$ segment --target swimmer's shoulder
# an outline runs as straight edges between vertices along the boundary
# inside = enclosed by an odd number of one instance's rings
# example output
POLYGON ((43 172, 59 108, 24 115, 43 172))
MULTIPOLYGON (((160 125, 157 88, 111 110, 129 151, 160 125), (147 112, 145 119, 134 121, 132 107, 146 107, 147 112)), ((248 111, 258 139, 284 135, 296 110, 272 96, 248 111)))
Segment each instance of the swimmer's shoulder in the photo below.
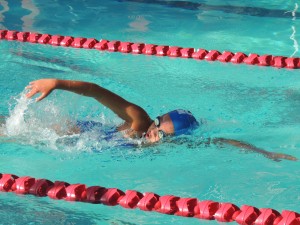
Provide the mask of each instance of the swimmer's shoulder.
POLYGON ((142 133, 147 131, 152 122, 151 118, 145 110, 139 106, 133 104, 132 106, 128 108, 127 112, 130 118, 129 119, 130 122, 127 121, 128 124, 130 124, 130 128, 138 132, 142 132, 142 133))

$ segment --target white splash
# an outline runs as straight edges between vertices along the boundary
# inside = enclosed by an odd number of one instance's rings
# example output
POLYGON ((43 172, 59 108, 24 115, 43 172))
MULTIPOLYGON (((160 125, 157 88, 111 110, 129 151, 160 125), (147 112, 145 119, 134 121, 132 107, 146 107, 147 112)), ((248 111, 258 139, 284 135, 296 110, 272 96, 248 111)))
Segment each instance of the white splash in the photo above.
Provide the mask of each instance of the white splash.
POLYGON ((20 97, 13 99, 17 102, 14 108, 10 111, 10 115, 9 116, 6 120, 5 127, 5 134, 9 136, 16 136, 21 134, 26 129, 25 114, 28 109, 29 105, 32 104, 33 100, 31 99, 27 99, 25 95, 25 93, 21 93, 20 97))
POLYGON ((18 143, 27 144, 48 149, 70 152, 102 151, 102 149, 109 149, 119 144, 121 139, 117 134, 110 138, 109 137, 110 135, 105 133, 105 129, 113 127, 117 124, 116 121, 111 121, 102 113, 95 115, 87 114, 83 120, 93 121, 97 121, 103 125, 103 131, 98 129, 92 130, 88 132, 80 133, 71 133, 72 128, 76 128, 76 115, 70 118, 70 114, 67 109, 72 106, 72 104, 68 105, 69 101, 66 102, 64 98, 58 98, 54 100, 46 99, 37 103, 33 100, 25 97, 26 91, 23 91, 21 94, 13 98, 9 107, 9 115, 6 119, 4 124, 1 128, 3 131, 4 135, 18 143))
POLYGON ((22 143, 29 143, 33 144, 40 143, 46 141, 48 146, 52 144, 56 141, 59 136, 53 127, 53 123, 56 122, 54 118, 59 118, 59 111, 57 107, 51 102, 46 100, 41 104, 37 103, 37 105, 34 100, 28 99, 25 95, 27 91, 23 91, 19 96, 13 98, 10 107, 9 111, 9 115, 6 119, 5 123, 3 127, 4 131, 4 135, 11 138, 16 139, 22 143))

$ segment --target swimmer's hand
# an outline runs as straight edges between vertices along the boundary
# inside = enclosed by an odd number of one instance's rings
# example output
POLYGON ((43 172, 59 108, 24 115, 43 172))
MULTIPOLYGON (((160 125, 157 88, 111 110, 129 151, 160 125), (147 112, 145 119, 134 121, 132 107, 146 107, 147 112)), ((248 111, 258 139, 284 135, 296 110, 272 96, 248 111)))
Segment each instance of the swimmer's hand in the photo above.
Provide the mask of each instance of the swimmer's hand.
POLYGON ((29 91, 26 95, 27 98, 31 98, 32 97, 38 93, 42 93, 41 94, 37 99, 36 97, 36 101, 39 101, 43 99, 49 95, 56 87, 57 83, 57 80, 55 79, 40 79, 42 80, 38 80, 30 82, 28 86, 25 88, 29 90, 29 91))
POLYGON ((263 155, 266 157, 275 161, 281 161, 282 159, 294 161, 297 161, 297 158, 293 156, 285 154, 270 152, 263 149, 257 147, 251 144, 236 140, 223 138, 214 138, 212 141, 213 143, 218 145, 227 144, 237 147, 243 150, 250 151, 262 154, 263 155))
POLYGON ((269 152, 265 154, 266 157, 271 159, 275 161, 281 161, 283 159, 294 161, 295 161, 299 160, 295 157, 290 155, 279 153, 269 152))

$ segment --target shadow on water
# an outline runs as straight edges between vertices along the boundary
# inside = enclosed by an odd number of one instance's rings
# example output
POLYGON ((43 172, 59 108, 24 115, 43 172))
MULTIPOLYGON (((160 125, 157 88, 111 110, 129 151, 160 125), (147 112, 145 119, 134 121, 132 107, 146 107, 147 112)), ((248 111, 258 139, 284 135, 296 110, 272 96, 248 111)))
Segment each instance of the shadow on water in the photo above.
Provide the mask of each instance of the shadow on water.
POLYGON ((67 71, 70 72, 74 71, 82 73, 94 74, 96 75, 99 73, 96 73, 92 70, 86 66, 82 65, 78 65, 74 60, 70 59, 69 60, 65 59, 61 59, 57 57, 48 57, 40 55, 35 55, 35 54, 23 51, 24 52, 18 52, 12 51, 11 54, 17 57, 14 57, 15 60, 18 57, 23 59, 19 62, 14 60, 14 63, 23 64, 27 66, 28 67, 30 66, 40 68, 44 71, 46 70, 50 73, 54 73, 63 72, 67 71))
MULTIPOLYGON (((29 199, 27 204, 23 202, 23 198, 17 201, 8 198, 10 202, 5 202, 0 199, 0 211, 2 211, 1 216, 1 224, 42 224, 46 225, 55 224, 60 225, 69 224, 69 225, 76 224, 87 224, 91 225, 102 224, 109 224, 132 225, 137 225, 134 223, 120 219, 112 219, 108 216, 104 214, 99 210, 95 214, 94 212, 87 214, 84 211, 80 212, 77 210, 71 208, 74 206, 66 207, 68 206, 63 206, 59 208, 54 205, 54 202, 49 204, 45 201, 37 199, 34 197, 29 196, 29 199), (32 205, 36 207, 35 210, 32 205), (26 205, 30 203, 30 206, 26 205)), ((99 206, 100 209, 105 206, 99 206)), ((13 197, 11 198, 17 199, 17 197, 13 197)))
MULTIPOLYGON (((175 8, 188 10, 192 10, 215 11, 221 11, 225 13, 230 13, 235 14, 252 16, 261 17, 270 17, 287 18, 291 18, 291 14, 283 10, 272 9, 268 9, 259 7, 235 6, 231 5, 210 5, 203 3, 198 3, 187 1, 170 1, 148 0, 118 0, 116 1, 123 2, 132 2, 146 4, 154 4, 164 6, 171 8, 175 8)), ((299 16, 299 13, 295 12, 295 16, 299 16)))

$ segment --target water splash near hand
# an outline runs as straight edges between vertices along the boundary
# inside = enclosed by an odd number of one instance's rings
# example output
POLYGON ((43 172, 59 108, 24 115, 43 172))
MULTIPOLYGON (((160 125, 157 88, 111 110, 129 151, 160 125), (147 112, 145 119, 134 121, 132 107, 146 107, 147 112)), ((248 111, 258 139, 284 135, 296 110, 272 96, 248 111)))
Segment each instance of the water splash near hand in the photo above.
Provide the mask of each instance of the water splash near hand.
POLYGON ((25 91, 18 96, 13 98, 13 100, 17 102, 16 103, 14 107, 12 106, 9 108, 13 107, 13 109, 10 109, 9 117, 6 119, 5 126, 5 134, 8 136, 16 136, 22 134, 22 132, 26 130, 27 126, 26 122, 25 121, 25 116, 27 111, 29 107, 34 101, 31 99, 26 98, 25 93, 25 91))

